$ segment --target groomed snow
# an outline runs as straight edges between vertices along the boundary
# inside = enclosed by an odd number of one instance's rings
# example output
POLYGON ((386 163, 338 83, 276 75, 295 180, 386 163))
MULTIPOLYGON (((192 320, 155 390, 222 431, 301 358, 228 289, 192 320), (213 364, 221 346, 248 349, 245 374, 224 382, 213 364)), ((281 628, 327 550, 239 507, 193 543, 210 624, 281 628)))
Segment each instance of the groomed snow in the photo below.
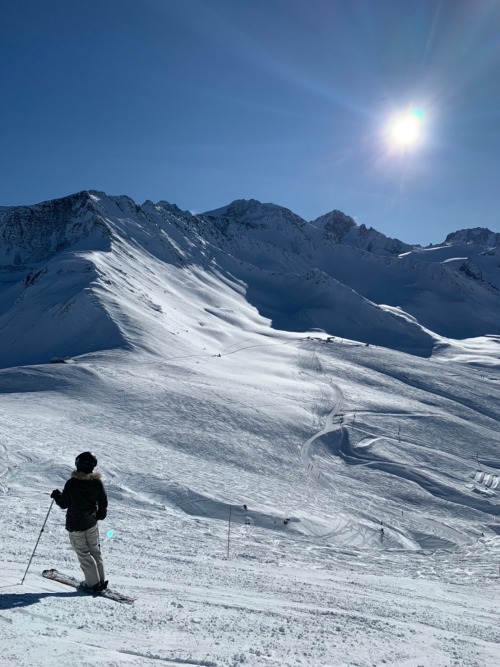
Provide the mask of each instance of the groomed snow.
MULTIPOLYGON (((428 360, 317 336, 263 336, 249 330, 231 338, 227 324, 225 342, 193 355, 167 344, 156 359, 147 353, 111 352, 84 356, 69 363, 3 370, 0 374, 0 423, 3 569, 0 578, 0 663, 27 667, 57 665, 291 665, 494 666, 500 658, 498 619, 500 532, 497 480, 500 470, 498 451, 498 402, 500 391, 498 361, 482 368, 446 358, 428 360), (96 452, 110 497, 110 514, 101 527, 103 551, 111 586, 138 597, 133 608, 86 596, 41 578, 40 571, 49 566, 79 576, 63 525, 64 513, 53 508, 24 585, 19 585, 50 504, 49 491, 64 484, 76 453, 89 447, 96 452), (233 520, 228 544, 229 506, 233 520)), ((475 343, 487 354, 494 342, 475 343)))

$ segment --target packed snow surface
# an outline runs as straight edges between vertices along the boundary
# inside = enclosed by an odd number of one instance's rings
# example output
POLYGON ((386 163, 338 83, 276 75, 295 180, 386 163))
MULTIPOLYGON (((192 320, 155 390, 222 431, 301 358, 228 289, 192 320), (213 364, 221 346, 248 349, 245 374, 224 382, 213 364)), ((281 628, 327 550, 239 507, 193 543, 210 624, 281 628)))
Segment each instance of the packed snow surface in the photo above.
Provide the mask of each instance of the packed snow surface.
MULTIPOLYGON (((2 524, 0 590, 0 664, 24 667, 177 665, 280 667, 497 667, 500 663, 499 599, 500 533, 500 337, 494 334, 457 341, 418 329, 432 344, 426 356, 391 349, 392 331, 384 347, 329 332, 281 330, 247 298, 248 283, 226 270, 194 262, 169 262, 128 239, 132 229, 124 218, 122 237, 112 239, 89 228, 76 249, 32 268, 21 289, 13 272, 4 275, 3 306, 11 315, 0 323, 15 365, 4 350, 0 355, 0 490, 2 524), (99 526, 109 586, 138 598, 132 607, 93 597, 40 577, 46 567, 81 576, 64 527, 64 512, 51 504, 50 493, 68 480, 76 454, 89 448, 96 454, 110 501, 108 517, 99 526), (60 351, 62 363, 34 363, 60 351), (40 537, 29 571, 26 566, 40 537)), ((382 330, 378 310, 365 304, 361 326, 382 330)), ((388 303, 385 313, 408 322, 408 332, 418 327, 411 316, 388 303)), ((171 237, 169 247, 186 254, 186 241, 171 237)))

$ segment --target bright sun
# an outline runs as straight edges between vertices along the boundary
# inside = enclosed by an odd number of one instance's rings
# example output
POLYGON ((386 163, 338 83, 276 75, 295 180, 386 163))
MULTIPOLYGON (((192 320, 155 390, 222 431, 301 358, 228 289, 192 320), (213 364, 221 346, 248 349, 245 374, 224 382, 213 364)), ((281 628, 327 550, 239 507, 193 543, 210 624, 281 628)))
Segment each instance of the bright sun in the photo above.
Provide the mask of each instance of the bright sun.
POLYGON ((396 147, 404 149, 409 148, 417 144, 421 136, 421 126, 423 118, 422 112, 416 108, 399 115, 392 119, 389 128, 389 137, 392 144, 396 147))

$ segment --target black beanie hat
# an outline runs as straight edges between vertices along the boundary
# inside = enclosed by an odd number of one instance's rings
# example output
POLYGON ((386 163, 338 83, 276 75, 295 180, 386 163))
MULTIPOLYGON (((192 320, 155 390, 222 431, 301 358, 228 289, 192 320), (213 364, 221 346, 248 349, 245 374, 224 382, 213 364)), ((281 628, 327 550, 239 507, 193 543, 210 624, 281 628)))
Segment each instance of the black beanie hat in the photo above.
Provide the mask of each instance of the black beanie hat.
POLYGON ((93 453, 86 451, 77 456, 75 460, 75 465, 77 470, 84 473, 91 473, 97 464, 97 459, 93 453))

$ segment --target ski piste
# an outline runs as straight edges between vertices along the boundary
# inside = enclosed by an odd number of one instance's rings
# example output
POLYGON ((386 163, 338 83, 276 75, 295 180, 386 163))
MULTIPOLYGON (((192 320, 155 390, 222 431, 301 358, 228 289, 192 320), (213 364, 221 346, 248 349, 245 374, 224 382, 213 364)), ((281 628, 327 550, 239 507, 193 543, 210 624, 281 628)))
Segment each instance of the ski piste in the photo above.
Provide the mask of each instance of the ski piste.
POLYGON ((83 588, 78 580, 74 577, 62 573, 55 569, 47 569, 42 572, 43 577, 75 588, 83 592, 96 597, 103 597, 124 604, 132 604, 137 599, 109 589, 96 593, 88 589, 83 588))

